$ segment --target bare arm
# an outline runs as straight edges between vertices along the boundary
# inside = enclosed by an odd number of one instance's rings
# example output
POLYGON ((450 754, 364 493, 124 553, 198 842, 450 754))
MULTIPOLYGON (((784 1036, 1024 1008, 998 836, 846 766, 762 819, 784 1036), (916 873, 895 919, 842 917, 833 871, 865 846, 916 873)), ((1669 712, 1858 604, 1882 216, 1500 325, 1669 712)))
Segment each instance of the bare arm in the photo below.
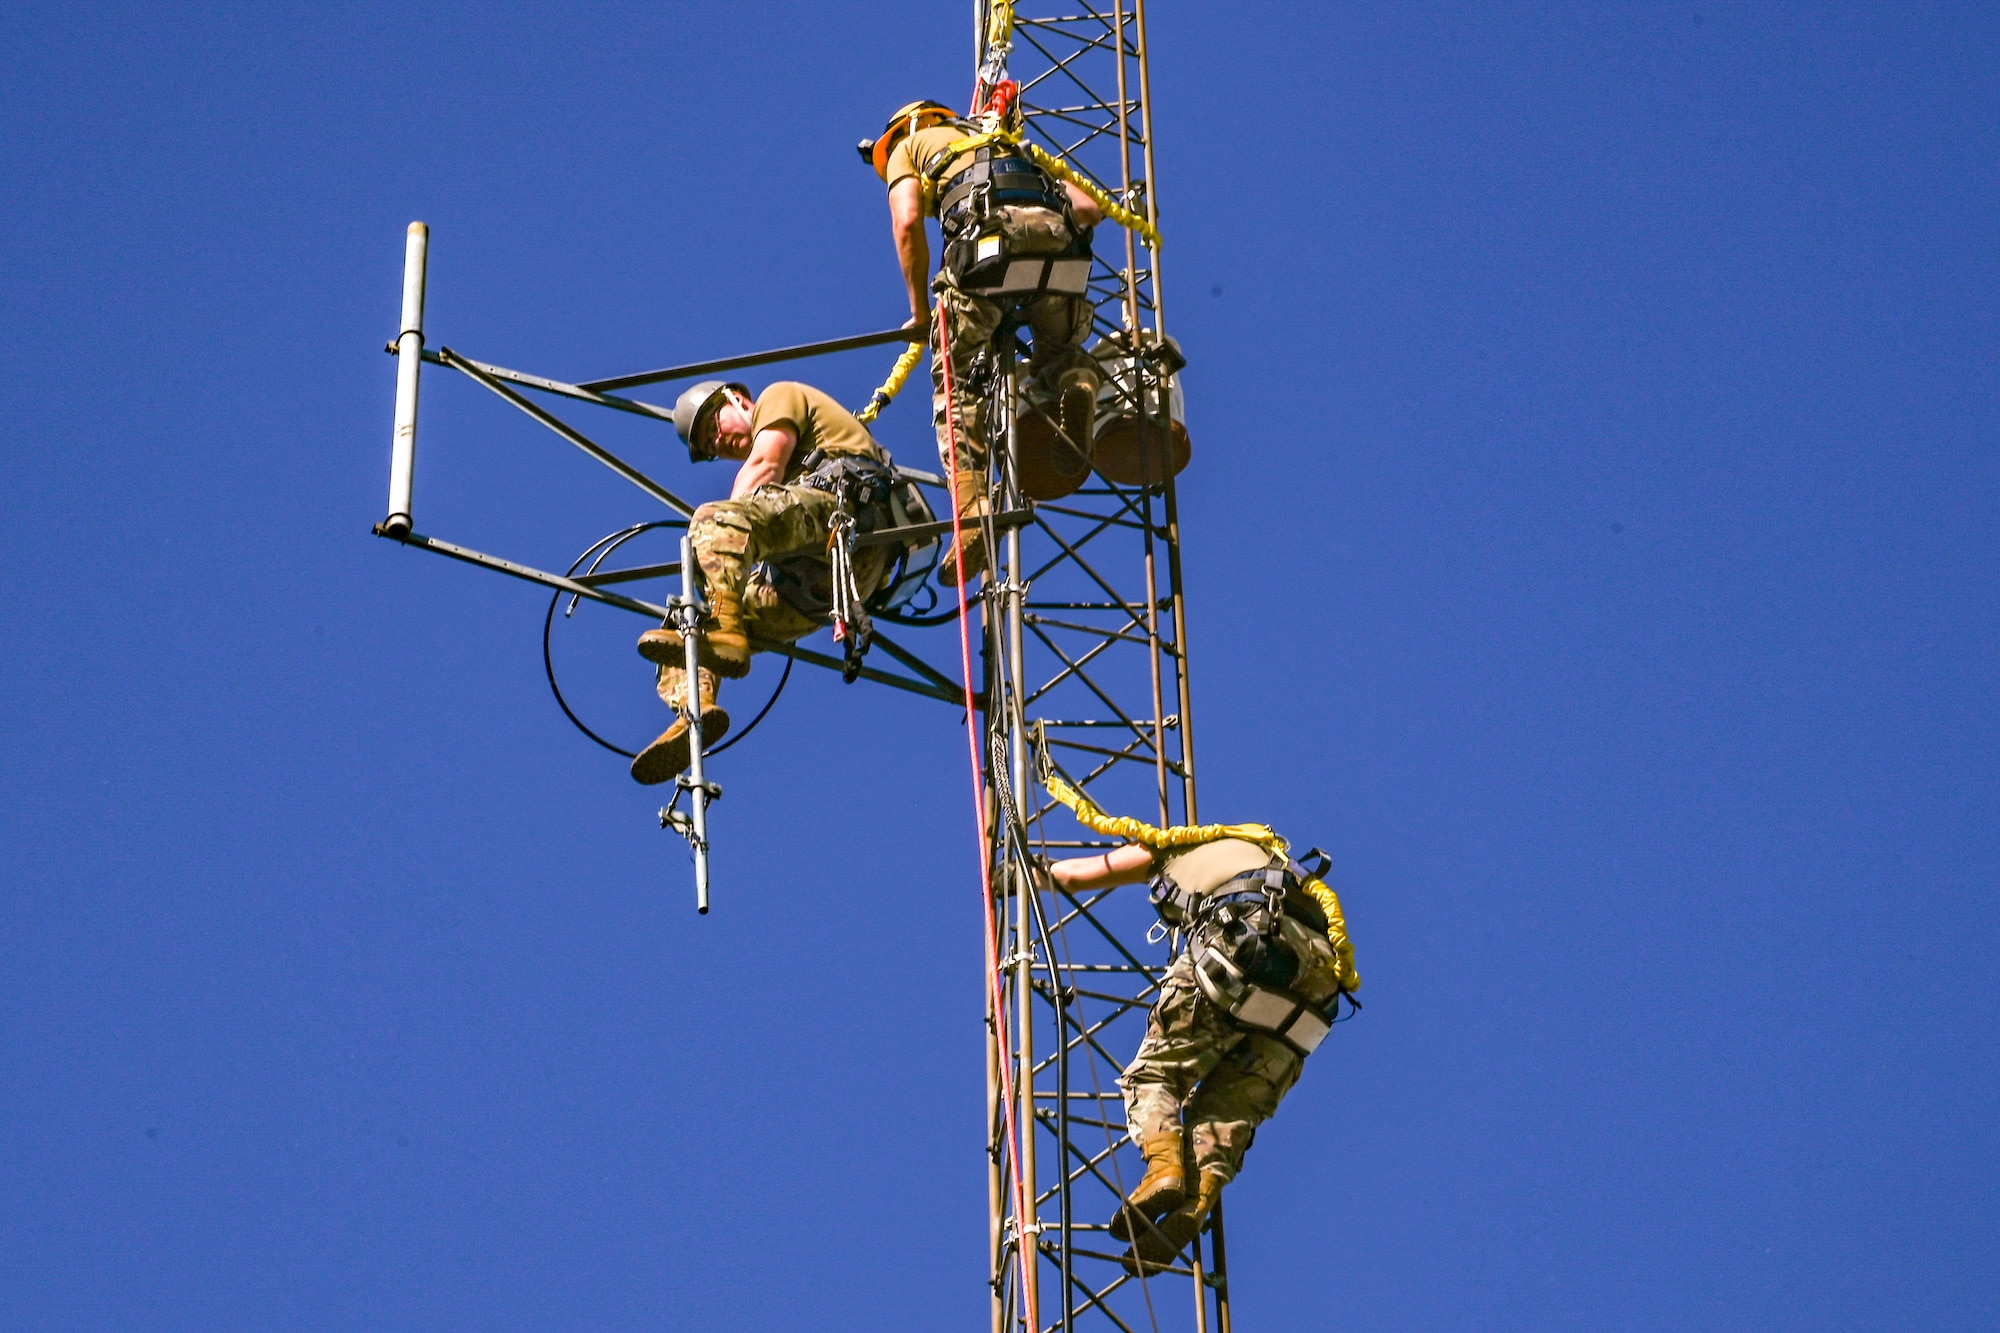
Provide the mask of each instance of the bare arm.
POLYGON ((1053 863, 1049 868, 1051 877, 1060 885, 1073 890, 1090 891, 1138 882, 1150 877, 1154 860, 1152 850, 1140 844, 1133 843, 1120 846, 1100 855, 1067 859, 1053 863))
POLYGON ((788 426, 765 428, 755 436, 748 456, 736 475, 731 492, 731 499, 741 499, 761 486, 781 481, 797 440, 796 432, 788 426))
POLYGON ((889 204, 897 255, 905 283, 913 322, 923 323, 929 314, 928 283, 930 272, 930 253, 922 205, 921 183, 918 177, 910 176, 898 181, 889 191, 889 204))
POLYGON ((1072 216, 1079 226, 1092 227, 1104 220, 1104 213, 1096 202, 1076 186, 1068 182, 1062 182, 1069 199, 1072 216))

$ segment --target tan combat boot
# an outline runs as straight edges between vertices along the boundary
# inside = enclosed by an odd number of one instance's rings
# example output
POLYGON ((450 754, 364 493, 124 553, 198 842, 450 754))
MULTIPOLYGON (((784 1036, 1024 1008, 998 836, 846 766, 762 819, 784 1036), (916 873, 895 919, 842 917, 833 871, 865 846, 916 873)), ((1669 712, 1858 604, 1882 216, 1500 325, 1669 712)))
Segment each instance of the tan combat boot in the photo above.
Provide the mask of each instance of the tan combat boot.
POLYGON ((1115 1240, 1131 1241, 1156 1219, 1180 1207, 1185 1200, 1186 1165, 1183 1135, 1178 1129, 1156 1133, 1141 1140, 1140 1148, 1148 1169, 1110 1224, 1109 1233, 1115 1240))
MULTIPOLYGON (((634 779, 641 784, 652 785, 668 781, 687 768, 691 761, 692 742, 685 714, 680 713, 671 726, 634 758, 630 770, 634 779)), ((730 724, 729 716, 716 702, 719 682, 715 674, 703 668, 696 676, 704 747, 711 747, 726 734, 730 724)), ((679 702, 685 704, 684 686, 679 702)))
POLYGON ((1074 369, 1064 373, 1059 379, 1060 409, 1060 425, 1070 444, 1087 460, 1091 457, 1094 435, 1098 377, 1087 369, 1074 369))
POLYGON ((1136 1277, 1160 1271, 1172 1263, 1197 1236, 1219 1198, 1226 1181, 1220 1174, 1205 1170, 1200 1173, 1197 1195, 1143 1231, 1121 1260, 1126 1270, 1136 1277))
MULTIPOLYGON (((956 504, 964 542, 964 575, 968 584, 986 571, 987 561, 983 520, 987 513, 986 486, 984 473, 965 470, 955 476, 956 504)), ((957 586, 959 582, 958 560, 951 545, 947 545, 940 558, 937 575, 938 581, 947 586, 957 586)))
MULTIPOLYGON (((700 632, 698 664, 725 678, 741 678, 749 673, 750 651, 739 598, 725 591, 715 589, 710 597, 713 624, 700 632)), ((642 657, 660 666, 684 667, 685 654, 681 633, 670 625, 646 630, 637 641, 637 650, 642 657)))
POLYGON ((637 650, 642 657, 658 665, 685 668, 685 657, 682 637, 678 629, 665 625, 646 630, 637 640, 637 650))
POLYGON ((701 664, 725 678, 740 678, 749 674, 751 654, 747 629, 739 594, 725 589, 712 589, 709 599, 713 625, 704 631, 700 639, 701 664))

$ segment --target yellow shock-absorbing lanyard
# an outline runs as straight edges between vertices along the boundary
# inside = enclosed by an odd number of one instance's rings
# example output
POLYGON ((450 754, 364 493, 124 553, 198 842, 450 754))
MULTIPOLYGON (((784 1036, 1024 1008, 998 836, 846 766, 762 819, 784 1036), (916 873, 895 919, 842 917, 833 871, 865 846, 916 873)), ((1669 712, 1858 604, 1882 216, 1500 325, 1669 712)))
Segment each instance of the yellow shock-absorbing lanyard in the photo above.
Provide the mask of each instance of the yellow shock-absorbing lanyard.
MULTIPOLYGON (((1098 833, 1126 839, 1157 851, 1186 848, 1228 838, 1250 842, 1280 856, 1287 856, 1289 844, 1267 824, 1211 824, 1158 827, 1128 816, 1111 816, 1044 764, 1040 779, 1047 790, 1086 827, 1098 833)), ((1306 878, 1302 888, 1321 908, 1327 919, 1326 935, 1335 953, 1336 976, 1342 991, 1357 991, 1361 980, 1355 967, 1353 951, 1337 894, 1318 877, 1306 878)))

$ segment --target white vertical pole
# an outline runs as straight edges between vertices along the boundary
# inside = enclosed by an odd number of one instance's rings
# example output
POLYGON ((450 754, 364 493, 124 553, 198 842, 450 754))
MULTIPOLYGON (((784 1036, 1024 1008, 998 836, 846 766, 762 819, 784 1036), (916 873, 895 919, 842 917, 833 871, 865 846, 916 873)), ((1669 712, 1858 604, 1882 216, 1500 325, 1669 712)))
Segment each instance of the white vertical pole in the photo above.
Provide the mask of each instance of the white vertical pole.
POLYGON ((697 597, 697 564, 691 539, 684 534, 681 540, 682 594, 672 605, 683 639, 686 686, 686 721, 691 744, 689 773, 679 780, 690 795, 691 832, 689 838, 695 861, 698 914, 709 913, 710 872, 707 830, 707 806, 712 790, 705 777, 702 711, 699 690, 699 638, 700 604, 697 597))
POLYGON ((388 515, 382 527, 390 536, 401 537, 412 531, 412 496, 419 383, 421 362, 428 234, 427 224, 417 220, 408 226, 401 326, 397 341, 398 369, 388 515))

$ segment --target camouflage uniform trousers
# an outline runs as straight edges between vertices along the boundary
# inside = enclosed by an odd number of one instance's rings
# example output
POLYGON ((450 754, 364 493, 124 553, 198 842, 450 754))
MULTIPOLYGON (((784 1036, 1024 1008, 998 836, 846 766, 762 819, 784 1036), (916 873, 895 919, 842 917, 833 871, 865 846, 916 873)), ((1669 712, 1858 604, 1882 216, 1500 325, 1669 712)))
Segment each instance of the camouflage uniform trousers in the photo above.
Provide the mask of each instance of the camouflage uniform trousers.
MULTIPOLYGON (((1276 1038, 1240 1028, 1196 987, 1190 956, 1184 952, 1170 966, 1149 1017, 1146 1037, 1120 1079, 1131 1137, 1138 1142, 1161 1132, 1188 1131, 1194 1168, 1234 1180, 1259 1125, 1271 1117, 1302 1071, 1303 1058, 1276 1038)), ((1333 950, 1326 938, 1287 916, 1281 926, 1286 942, 1304 962, 1293 990, 1322 1005, 1336 994, 1333 950)))
MULTIPOLYGON (((832 495, 824 491, 795 482, 766 485, 741 498, 699 505, 690 521, 689 534, 707 589, 735 592, 741 601, 747 631, 752 638, 790 643, 827 624, 826 617, 807 615, 785 600, 757 564, 800 556, 825 557, 830 524, 838 505, 832 495)), ((854 551, 855 581, 864 599, 878 589, 891 561, 891 547, 866 547, 854 551)), ((679 665, 662 665, 656 682, 660 697, 672 707, 686 702, 685 670, 679 665)))
MULTIPOLYGON (((958 289, 942 271, 932 285, 946 321, 951 383, 950 406, 956 409, 956 469, 961 473, 983 474, 987 465, 991 385, 972 384, 973 358, 991 342, 1008 310, 1002 304, 958 289)), ((1082 347, 1091 334, 1094 308, 1088 297, 1052 294, 1035 299, 1021 314, 1032 335, 1028 365, 1032 378, 1031 393, 1047 402, 1052 415, 1061 377, 1070 370, 1083 370, 1094 392, 1102 377, 1096 359, 1082 347)), ((1003 232, 1016 253, 1052 253, 1066 248, 1072 242, 1069 227, 1060 214, 1046 208, 1006 206, 998 210, 1003 232)), ((937 352, 933 327, 933 418, 942 462, 949 473, 953 465, 953 431, 949 425, 944 366, 937 352)))

